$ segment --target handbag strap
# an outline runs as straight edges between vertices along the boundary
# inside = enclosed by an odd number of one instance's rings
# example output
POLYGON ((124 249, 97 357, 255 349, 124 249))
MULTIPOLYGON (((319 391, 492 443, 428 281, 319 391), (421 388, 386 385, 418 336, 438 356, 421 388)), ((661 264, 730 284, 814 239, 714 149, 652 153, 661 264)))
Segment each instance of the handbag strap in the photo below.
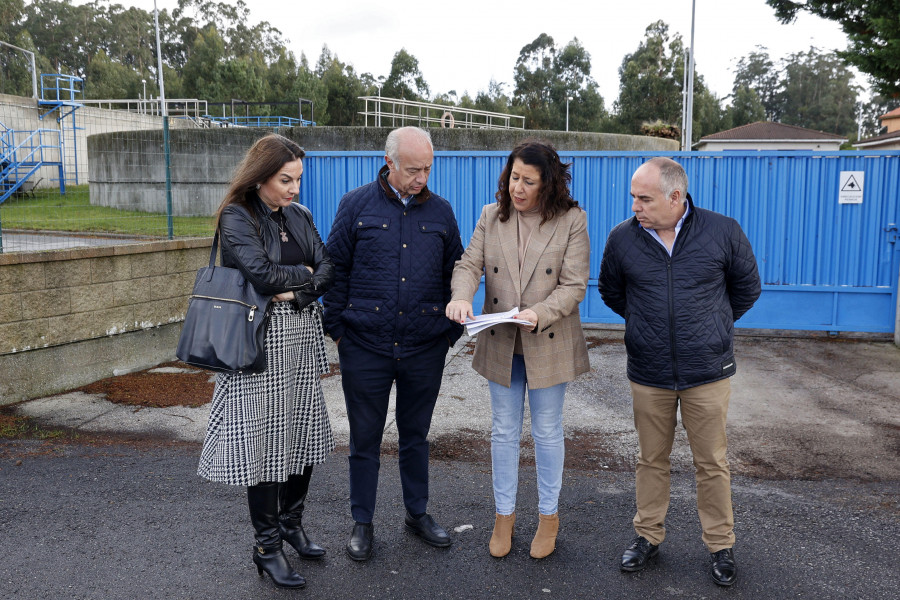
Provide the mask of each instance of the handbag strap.
POLYGON ((214 267, 218 250, 219 236, 219 231, 217 227, 216 229, 211 248, 209 263, 210 268, 214 267))
MULTIPOLYGON (((217 225, 215 232, 211 249, 209 263, 209 267, 214 267, 215 265, 218 249, 220 228, 217 225)), ((251 213, 258 235, 262 236, 260 227, 255 216, 251 213)), ((311 213, 306 209, 309 214, 309 218, 311 218, 311 213)))

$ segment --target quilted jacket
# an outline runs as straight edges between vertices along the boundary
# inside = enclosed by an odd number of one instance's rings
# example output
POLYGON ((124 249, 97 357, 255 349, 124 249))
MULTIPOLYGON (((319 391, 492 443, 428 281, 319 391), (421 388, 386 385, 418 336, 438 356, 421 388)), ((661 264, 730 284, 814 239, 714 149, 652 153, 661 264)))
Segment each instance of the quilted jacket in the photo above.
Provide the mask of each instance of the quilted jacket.
POLYGON ((405 207, 386 183, 387 167, 383 167, 376 181, 348 192, 341 200, 326 246, 335 266, 336 283, 324 298, 326 330, 335 341, 346 335, 362 346, 381 355, 404 359, 435 343, 436 338, 445 336, 451 346, 462 334, 462 326, 445 318, 445 307, 450 298, 450 284, 454 265, 463 251, 457 223, 450 204, 425 188, 405 207))
POLYGON ((648 386, 678 390, 713 382, 733 375, 736 371, 733 349, 733 323, 751 308, 761 293, 760 278, 751 246, 739 224, 732 218, 694 206, 688 195, 690 210, 676 239, 671 258, 659 242, 641 228, 636 218, 632 217, 616 226, 609 235, 602 259, 598 286, 603 300, 611 309, 626 320, 625 340, 628 358, 627 375, 632 382, 648 386))
POLYGON ((294 291, 297 298, 293 301, 300 309, 315 300, 331 287, 334 279, 333 266, 316 229, 309 209, 297 203, 282 208, 287 232, 299 245, 304 262, 315 269, 312 274, 302 265, 281 265, 281 246, 278 227, 271 217, 273 213, 257 196, 251 200, 247 208, 234 204, 225 208, 219 222, 221 245, 222 266, 239 269, 250 283, 262 294, 271 295, 287 291, 294 291))

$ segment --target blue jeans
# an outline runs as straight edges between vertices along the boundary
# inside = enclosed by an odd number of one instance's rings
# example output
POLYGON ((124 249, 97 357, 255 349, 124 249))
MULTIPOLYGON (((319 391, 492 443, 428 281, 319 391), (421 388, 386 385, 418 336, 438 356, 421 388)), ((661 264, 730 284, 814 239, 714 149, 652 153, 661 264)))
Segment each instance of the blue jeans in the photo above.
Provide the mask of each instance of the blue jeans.
MULTIPOLYGON (((523 355, 513 355, 511 384, 509 388, 489 381, 492 411, 492 425, 491 444, 493 483, 496 512, 502 515, 512 514, 515 510, 518 479, 519 457, 527 379, 523 355)), ((561 487, 564 458, 564 437, 562 423, 562 413, 566 382, 548 388, 527 390, 532 424, 538 487, 539 512, 548 516, 558 512, 558 500, 561 487)))

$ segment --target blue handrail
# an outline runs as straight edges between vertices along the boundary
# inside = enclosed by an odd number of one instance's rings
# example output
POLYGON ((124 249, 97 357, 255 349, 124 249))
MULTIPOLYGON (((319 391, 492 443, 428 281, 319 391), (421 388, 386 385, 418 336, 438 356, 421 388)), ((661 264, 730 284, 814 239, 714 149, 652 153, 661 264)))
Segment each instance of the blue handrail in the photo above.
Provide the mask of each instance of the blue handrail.
POLYGON ((53 74, 41 74, 41 100, 45 102, 53 102, 62 103, 77 102, 76 94, 82 94, 80 86, 83 82, 82 78, 70 75, 55 73, 53 74))
POLYGON ((204 118, 221 123, 244 127, 296 127, 315 126, 316 122, 304 119, 281 116, 250 116, 242 117, 238 116, 228 117, 218 117, 204 114, 204 118))

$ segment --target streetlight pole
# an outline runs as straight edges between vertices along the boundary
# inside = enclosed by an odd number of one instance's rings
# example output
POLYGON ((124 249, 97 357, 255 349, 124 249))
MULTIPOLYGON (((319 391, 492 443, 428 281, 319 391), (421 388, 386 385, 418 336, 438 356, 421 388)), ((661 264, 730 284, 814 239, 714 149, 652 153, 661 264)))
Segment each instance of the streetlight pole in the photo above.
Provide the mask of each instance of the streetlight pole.
POLYGON ((566 101, 566 130, 568 133, 569 129, 569 102, 573 99, 572 96, 567 96, 566 101))
POLYGON ((687 89, 685 101, 685 109, 683 116, 682 130, 684 134, 684 138, 682 146, 682 151, 690 151, 692 144, 693 97, 694 79, 694 37, 696 0, 692 0, 691 43, 688 64, 687 89))
POLYGON ((34 52, 32 52, 5 42, 0 41, 0 45, 6 46, 22 52, 26 54, 30 57, 31 66, 33 98, 38 100, 37 85, 37 81, 36 64, 34 52))
POLYGON ((146 79, 142 79, 143 91, 141 107, 141 113, 145 115, 146 109, 146 104, 145 104, 147 96, 146 95, 146 79))
POLYGON ((167 225, 168 239, 174 239, 173 203, 172 199, 171 176, 171 166, 168 111, 166 105, 162 57, 159 28, 158 12, 156 0, 154 0, 154 21, 156 33, 157 61, 159 92, 159 100, 161 104, 161 110, 163 126, 163 137, 166 183, 167 225))

